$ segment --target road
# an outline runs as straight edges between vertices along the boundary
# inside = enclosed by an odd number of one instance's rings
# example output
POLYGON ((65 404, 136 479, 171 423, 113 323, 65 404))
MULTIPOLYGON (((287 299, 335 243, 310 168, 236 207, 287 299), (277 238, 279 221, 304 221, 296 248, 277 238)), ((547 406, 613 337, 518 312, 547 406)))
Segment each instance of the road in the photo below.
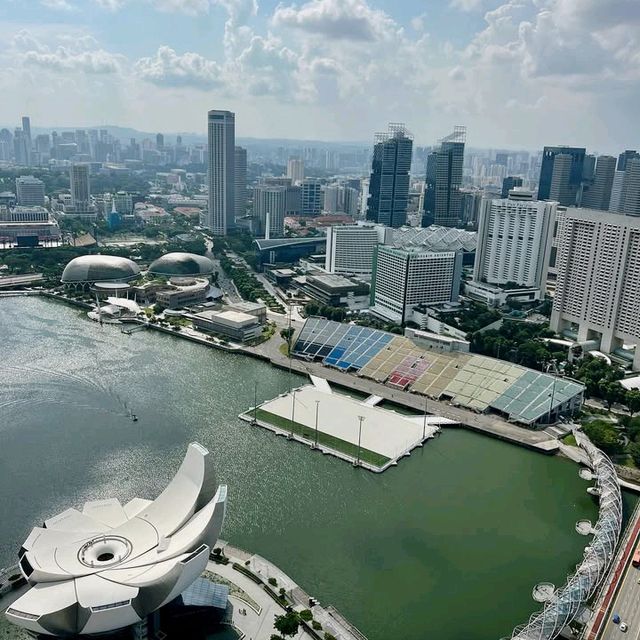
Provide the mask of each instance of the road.
POLYGON ((218 275, 218 281, 217 286, 223 291, 226 301, 230 304, 238 303, 243 301, 233 281, 226 275, 221 266, 219 261, 212 252, 213 244, 211 240, 205 238, 206 251, 205 256, 209 258, 213 262, 218 275))
POLYGON ((601 640, 620 640, 623 638, 629 638, 629 640, 640 640, 640 570, 635 568, 629 563, 621 586, 610 610, 609 620, 606 624, 603 632, 600 636, 601 640), (628 627, 626 634, 620 631, 619 625, 613 624, 612 619, 615 612, 620 616, 621 620, 627 623, 628 627))

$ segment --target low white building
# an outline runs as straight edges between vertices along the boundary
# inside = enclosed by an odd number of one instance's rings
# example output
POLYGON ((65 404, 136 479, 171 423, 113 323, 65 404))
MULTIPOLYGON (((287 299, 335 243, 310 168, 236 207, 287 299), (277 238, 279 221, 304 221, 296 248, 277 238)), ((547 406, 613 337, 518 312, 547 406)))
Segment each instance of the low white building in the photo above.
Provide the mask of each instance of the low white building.
POLYGON ((255 316, 245 313, 229 310, 220 312, 216 311, 205 311, 189 316, 195 327, 204 331, 225 336, 236 342, 247 342, 258 338, 261 334, 262 328, 258 320, 255 316))

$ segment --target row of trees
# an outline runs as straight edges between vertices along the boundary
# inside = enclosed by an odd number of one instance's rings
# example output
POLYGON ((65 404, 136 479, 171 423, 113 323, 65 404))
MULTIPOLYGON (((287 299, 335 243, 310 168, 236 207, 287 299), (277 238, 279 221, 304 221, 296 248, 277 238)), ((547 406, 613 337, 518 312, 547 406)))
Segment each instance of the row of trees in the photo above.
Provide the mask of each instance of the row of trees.
POLYGON ((280 313, 284 313, 284 309, 280 303, 270 294, 266 290, 253 274, 249 272, 245 269, 236 267, 229 258, 224 255, 220 258, 220 265, 234 282, 240 294, 245 300, 256 301, 260 298, 272 310, 280 313))

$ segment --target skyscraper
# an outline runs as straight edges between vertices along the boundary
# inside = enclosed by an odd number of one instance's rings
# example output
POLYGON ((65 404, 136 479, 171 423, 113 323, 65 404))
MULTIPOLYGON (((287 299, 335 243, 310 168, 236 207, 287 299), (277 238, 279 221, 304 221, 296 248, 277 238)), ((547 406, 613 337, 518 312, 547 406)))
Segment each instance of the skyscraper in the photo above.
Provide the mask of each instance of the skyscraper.
POLYGON ((287 164, 287 177, 291 179, 293 185, 296 185, 304 179, 304 163, 302 159, 296 158, 289 158, 287 164))
POLYGON ((551 184, 548 199, 559 202, 562 206, 570 206, 576 203, 577 192, 574 192, 571 186, 571 174, 573 161, 573 157, 569 154, 557 154, 554 159, 551 184))
POLYGON ((284 234, 284 221, 286 206, 286 198, 287 186, 274 186, 262 184, 255 187, 253 191, 253 197, 254 217, 258 219, 259 223, 259 229, 257 235, 267 235, 267 225, 269 231, 268 235, 271 237, 282 237, 284 234))
POLYGON ((627 215, 640 216, 640 159, 633 158, 627 161, 625 170, 622 194, 621 212, 627 215))
POLYGON ((229 229, 233 226, 235 213, 235 114, 229 111, 219 110, 210 110, 208 114, 208 210, 205 220, 205 226, 216 235, 226 235, 229 229))
POLYGON ((503 199, 508 198, 510 191, 517 187, 522 187, 523 181, 521 177, 508 176, 503 179, 501 196, 503 199))
POLYGON ((629 160, 633 159, 640 158, 640 154, 635 150, 626 150, 621 154, 619 155, 618 160, 617 171, 626 171, 626 164, 629 160))
POLYGON ((558 231, 557 282, 549 328, 559 333, 566 329, 574 331, 577 324, 577 341, 600 340, 600 351, 610 353, 626 344, 636 344, 633 369, 640 369, 640 255, 640 219, 601 211, 569 208, 559 219, 558 231))
POLYGON ((157 133, 156 136, 156 147, 159 151, 164 149, 164 135, 161 133, 157 133))
POLYGON ((612 188, 615 174, 616 164, 616 158, 612 156, 607 156, 603 155, 598 157, 593 182, 584 193, 582 200, 582 206, 593 209, 604 210, 608 210, 610 204, 612 188))
POLYGON ((463 174, 464 151, 466 136, 466 128, 462 126, 456 126, 451 134, 443 139, 439 147, 428 156, 425 186, 423 227, 433 224, 452 227, 459 225, 461 220, 461 189, 463 174))
MULTIPOLYGON (((577 195, 583 179, 584 161, 586 150, 585 148, 564 147, 558 147, 544 146, 538 191, 538 200, 545 200, 554 199, 550 196, 553 177, 555 160, 556 156, 561 155, 567 155, 571 156, 571 165, 567 185, 562 185, 557 182, 557 190, 565 194, 571 202, 561 202, 561 204, 570 206, 575 204, 577 195)), ((564 172, 565 167, 562 167, 562 172, 564 172)))
POLYGON ((89 164, 73 164, 70 169, 70 186, 72 203, 75 213, 81 213, 89 211, 90 207, 90 189, 89 164))
POLYGON ((23 133, 25 150, 26 160, 26 165, 31 165, 32 143, 30 123, 30 118, 27 116, 22 116, 22 129, 23 133))
POLYGON ((411 166, 413 138, 403 124, 390 123, 388 133, 376 133, 373 154, 372 167, 369 186, 369 193, 366 219, 393 227, 399 227, 405 224, 408 199, 409 183, 409 175, 411 166))
POLYGON ((319 180, 311 178, 302 179, 301 186, 301 209, 302 215, 317 216, 321 214, 321 185, 319 180))
POLYGON ((623 192, 625 172, 616 170, 614 176, 608 210, 612 212, 620 212, 621 210, 623 192))
POLYGON ((478 240, 473 277, 474 281, 498 285, 504 285, 511 282, 524 286, 539 289, 538 297, 543 297, 551 250, 556 208, 556 202, 534 201, 532 192, 522 191, 515 191, 506 199, 484 199, 482 203, 478 233, 478 240))
POLYGON ((247 187, 247 150, 236 145, 234 153, 235 157, 234 176, 235 218, 239 218, 246 215, 247 187))

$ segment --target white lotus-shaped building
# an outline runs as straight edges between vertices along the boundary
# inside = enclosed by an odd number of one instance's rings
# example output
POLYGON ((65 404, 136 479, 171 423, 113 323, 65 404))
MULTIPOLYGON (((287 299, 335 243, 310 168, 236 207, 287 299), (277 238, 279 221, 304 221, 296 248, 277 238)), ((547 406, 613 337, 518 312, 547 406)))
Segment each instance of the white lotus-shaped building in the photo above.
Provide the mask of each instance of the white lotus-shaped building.
POLYGON ((217 485, 208 451, 198 443, 192 443, 178 472, 166 489, 153 501, 135 498, 123 506, 115 499, 86 502, 81 512, 70 508, 33 529, 20 550, 20 568, 31 587, 5 611, 10 621, 33 632, 58 636, 104 633, 132 625, 180 595, 205 569, 210 551, 218 538, 224 519, 227 487, 217 485))

